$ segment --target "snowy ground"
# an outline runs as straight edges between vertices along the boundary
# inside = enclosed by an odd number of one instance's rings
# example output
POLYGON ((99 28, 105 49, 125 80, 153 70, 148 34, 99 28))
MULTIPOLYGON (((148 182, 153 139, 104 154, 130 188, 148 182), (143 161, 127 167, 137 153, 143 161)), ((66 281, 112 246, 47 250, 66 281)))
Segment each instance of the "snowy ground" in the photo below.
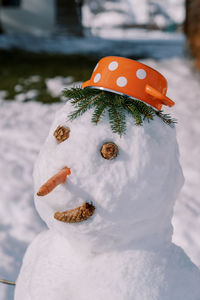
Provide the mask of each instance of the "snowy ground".
MULTIPOLYGON (((33 190, 32 173, 33 165, 39 150, 46 136, 55 111, 63 104, 44 105, 33 102, 26 103, 18 102, 10 102, 0 101, 0 176, 1 192, 0 213, 0 278, 5 278, 11 280, 15 280, 17 276, 26 247, 38 232, 39 232, 45 227, 34 208, 33 199, 33 190)), ((200 110, 199 101, 200 97, 199 78, 191 66, 190 62, 179 58, 161 60, 160 62, 151 59, 143 61, 160 71, 168 78, 169 87, 168 96, 176 102, 175 108, 169 109, 178 120, 177 133, 180 147, 181 161, 183 168, 186 181, 183 189, 175 207, 173 220, 174 228, 174 242, 181 246, 195 263, 200 267, 200 246, 199 237, 200 215, 199 182, 199 175, 200 171, 199 156, 200 145, 199 138, 200 127, 199 126, 200 110)), ((0 285, 0 300, 9 300, 13 299, 13 287, 0 285)), ((57 78, 49 84, 49 88, 54 85, 54 90, 62 88, 62 79, 57 78)))

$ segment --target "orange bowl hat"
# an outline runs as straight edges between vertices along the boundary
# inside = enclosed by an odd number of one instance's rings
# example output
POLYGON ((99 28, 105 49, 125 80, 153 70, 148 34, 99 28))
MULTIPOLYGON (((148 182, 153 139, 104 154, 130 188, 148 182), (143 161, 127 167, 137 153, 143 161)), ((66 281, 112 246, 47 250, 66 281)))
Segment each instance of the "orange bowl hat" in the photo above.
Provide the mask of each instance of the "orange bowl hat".
POLYGON ((167 79, 158 72, 152 68, 146 65, 134 60, 121 57, 112 56, 108 56, 101 59, 97 64, 94 70, 90 79, 82 84, 83 89, 85 87, 99 89, 116 93, 121 95, 125 95, 141 101, 157 109, 158 110, 162 110, 162 105, 173 106, 175 103, 170 99, 166 96, 167 88, 167 79))

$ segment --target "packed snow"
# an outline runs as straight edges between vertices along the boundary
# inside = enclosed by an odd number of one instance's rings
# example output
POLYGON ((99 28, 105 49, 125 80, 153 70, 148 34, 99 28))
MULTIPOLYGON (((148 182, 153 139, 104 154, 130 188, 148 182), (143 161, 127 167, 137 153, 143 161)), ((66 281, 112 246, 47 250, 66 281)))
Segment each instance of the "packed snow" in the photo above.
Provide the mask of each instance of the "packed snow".
POLYGON ((51 127, 49 134, 36 162, 34 170, 34 176, 35 206, 42 219, 46 222, 49 229, 37 237, 29 247, 25 256, 16 287, 15 300, 23 300, 47 298, 53 300, 60 299, 94 299, 153 300, 168 299, 175 300, 183 298, 197 300, 200 296, 200 271, 189 260, 182 250, 171 243, 172 233, 171 219, 173 214, 173 207, 184 181, 182 170, 179 163, 179 153, 176 140, 175 129, 168 126, 157 117, 151 122, 145 121, 142 127, 135 127, 131 115, 126 118, 127 126, 126 135, 121 136, 112 132, 107 114, 97 126, 91 122, 91 112, 87 111, 84 115, 73 121, 68 121, 68 116, 73 110, 71 103, 67 102, 63 108, 58 111, 51 127), (61 212, 78 207, 87 202, 92 202, 95 208, 95 212, 90 218, 77 224, 59 220, 54 217, 55 212, 61 212), (41 186, 61 169, 66 166, 71 168, 71 173, 65 182, 45 196, 36 195, 41 186), (99 151, 104 143, 109 141, 116 144, 119 150, 118 156, 111 160, 104 159, 99 151), (58 126, 64 126, 70 128, 70 135, 68 139, 60 143, 55 139, 54 132, 58 126))
POLYGON ((46 80, 46 84, 48 92, 54 97, 61 97, 63 100, 63 101, 66 100, 62 97, 60 96, 62 95, 62 91, 67 88, 69 89, 73 87, 74 86, 81 86, 81 82, 74 82, 74 78, 71 76, 65 77, 59 76, 57 76, 53 78, 47 78, 46 80))
MULTIPOLYGON (((40 148, 44 141, 55 113, 64 104, 44 105, 32 102, 28 103, 6 102, 2 101, 0 112, 1 144, 0 148, 1 162, 1 208, 0 212, 1 216, 1 234, 0 257, 1 261, 0 272, 1 277, 12 280, 17 278, 24 253, 27 246, 39 232, 43 230, 45 226, 35 211, 33 203, 33 186, 32 175, 33 165, 40 148)), ((174 229, 173 241, 182 247, 196 265, 200 266, 199 222, 200 206, 198 197, 199 191, 199 137, 199 130, 198 128, 200 111, 198 101, 200 97, 199 82, 199 77, 191 66, 190 62, 185 60, 176 58, 174 59, 159 61, 147 60, 143 62, 160 71, 168 80, 169 85, 168 96, 175 101, 176 105, 169 110, 178 120, 177 129, 177 133, 181 156, 180 157, 185 179, 185 183, 180 196, 176 202, 173 221, 174 229)), ((0 289, 0 300, 13 300, 13 288, 1 284, 0 289)))

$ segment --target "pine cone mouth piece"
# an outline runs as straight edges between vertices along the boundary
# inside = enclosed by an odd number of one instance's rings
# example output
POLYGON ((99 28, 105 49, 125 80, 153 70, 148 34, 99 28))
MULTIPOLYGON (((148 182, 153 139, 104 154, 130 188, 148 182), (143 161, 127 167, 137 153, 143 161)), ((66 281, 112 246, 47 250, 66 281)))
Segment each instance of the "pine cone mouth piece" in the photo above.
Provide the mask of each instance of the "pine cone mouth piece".
POLYGON ((57 212, 54 214, 54 218, 59 221, 66 223, 80 223, 80 222, 88 220, 94 213, 95 209, 95 207, 92 203, 84 202, 82 205, 73 209, 64 211, 62 212, 57 212))

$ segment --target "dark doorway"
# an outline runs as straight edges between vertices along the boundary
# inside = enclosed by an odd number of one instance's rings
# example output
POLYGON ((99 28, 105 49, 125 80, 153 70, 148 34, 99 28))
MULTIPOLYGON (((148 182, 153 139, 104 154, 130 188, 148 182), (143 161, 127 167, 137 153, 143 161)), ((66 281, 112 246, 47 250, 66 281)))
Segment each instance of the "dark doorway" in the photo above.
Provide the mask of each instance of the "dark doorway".
POLYGON ((68 0, 56 0, 56 20, 58 28, 59 31, 68 35, 75 36, 82 36, 83 34, 81 22, 81 7, 82 1, 68 0))
POLYGON ((20 0, 2 0, 2 6, 20 6, 20 0))

